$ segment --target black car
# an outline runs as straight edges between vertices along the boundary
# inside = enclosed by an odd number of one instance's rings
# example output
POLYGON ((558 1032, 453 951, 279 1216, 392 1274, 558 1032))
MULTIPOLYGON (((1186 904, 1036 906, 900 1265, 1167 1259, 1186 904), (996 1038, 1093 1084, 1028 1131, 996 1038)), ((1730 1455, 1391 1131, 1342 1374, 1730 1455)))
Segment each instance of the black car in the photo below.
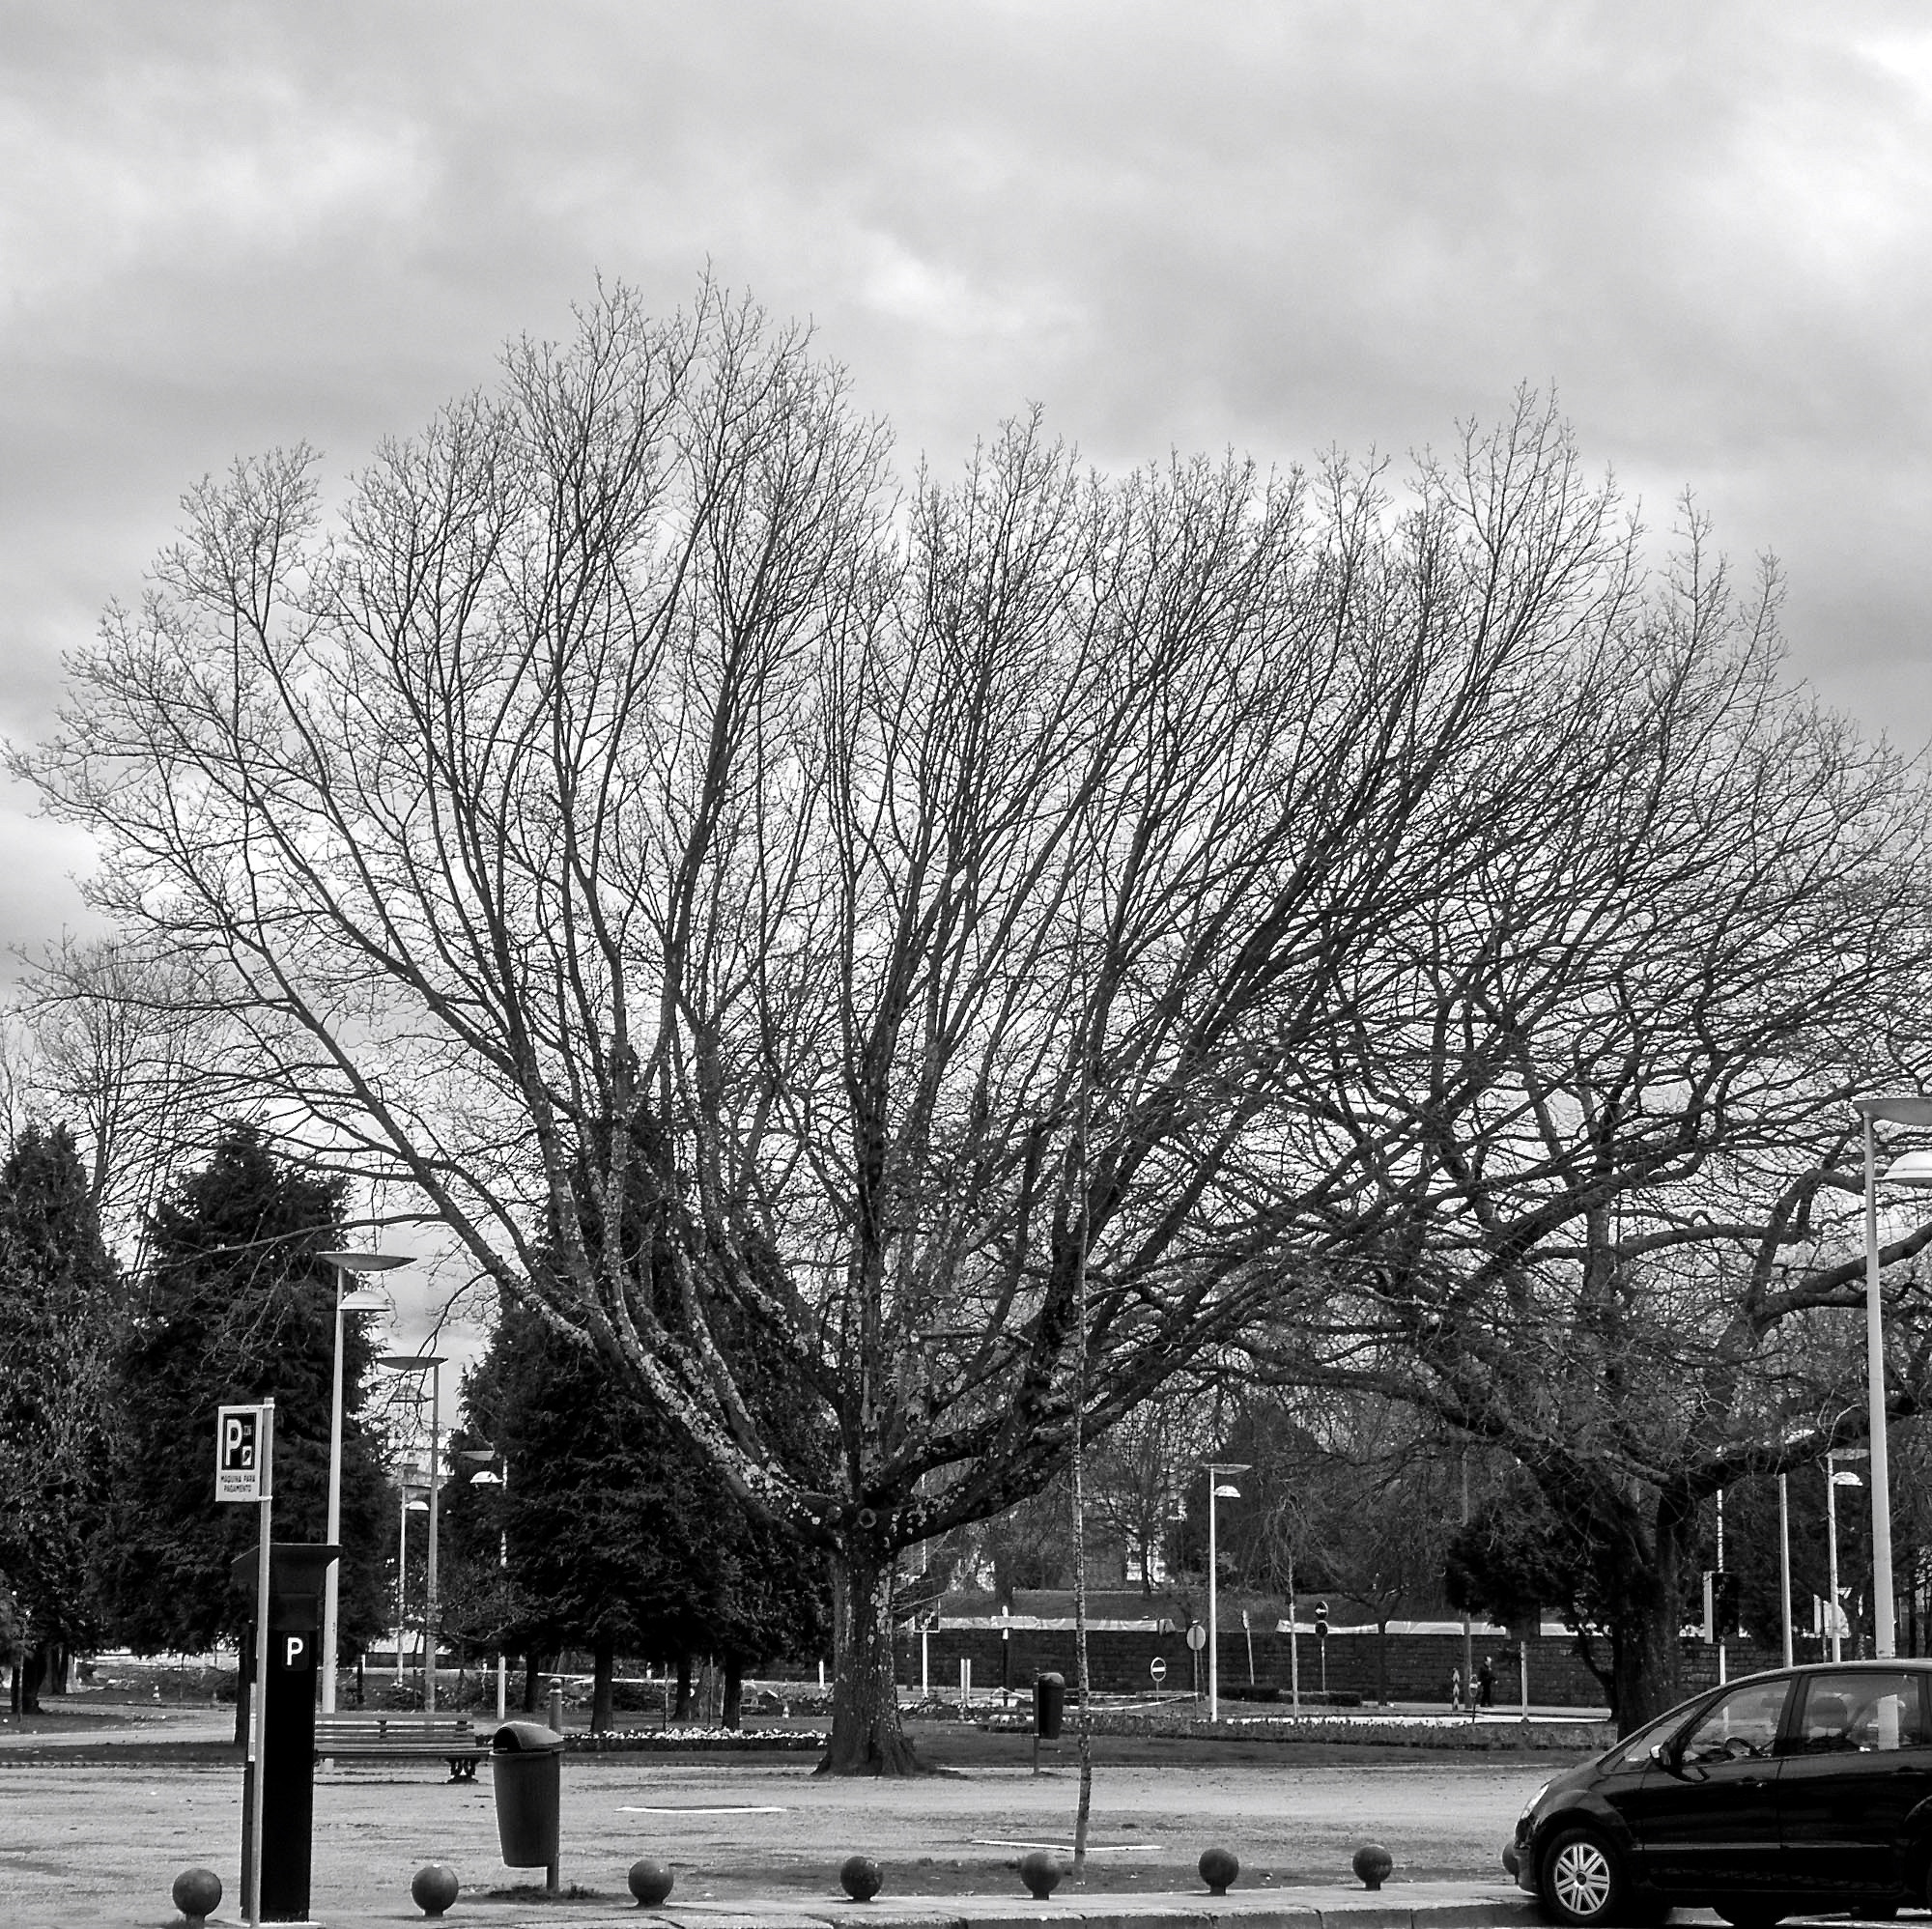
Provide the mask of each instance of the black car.
POLYGON ((1536 1793, 1519 1819, 1514 1843, 1518 1881, 1561 1923, 1588 1926, 1661 1921, 1673 1905, 1709 1906, 1739 1929, 1764 1929, 1791 1915, 1848 1911, 1866 1919, 1889 1919, 1902 1905, 1926 1906, 1932 1866, 1932 1660, 1814 1664, 1744 1678, 1686 1702, 1592 1760, 1554 1777, 1536 1793))

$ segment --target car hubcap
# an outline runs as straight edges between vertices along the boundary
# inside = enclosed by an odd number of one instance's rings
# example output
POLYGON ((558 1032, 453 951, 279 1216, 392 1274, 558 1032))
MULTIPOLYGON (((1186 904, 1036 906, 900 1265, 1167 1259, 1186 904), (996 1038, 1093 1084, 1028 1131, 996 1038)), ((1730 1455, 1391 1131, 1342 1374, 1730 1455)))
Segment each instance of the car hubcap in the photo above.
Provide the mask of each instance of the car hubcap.
POLYGON ((1610 1870, 1605 1855, 1592 1843, 1577 1841, 1564 1844, 1555 1861, 1551 1881, 1557 1898, 1567 1912, 1580 1917, 1594 1916, 1607 1905, 1611 1884, 1610 1870))

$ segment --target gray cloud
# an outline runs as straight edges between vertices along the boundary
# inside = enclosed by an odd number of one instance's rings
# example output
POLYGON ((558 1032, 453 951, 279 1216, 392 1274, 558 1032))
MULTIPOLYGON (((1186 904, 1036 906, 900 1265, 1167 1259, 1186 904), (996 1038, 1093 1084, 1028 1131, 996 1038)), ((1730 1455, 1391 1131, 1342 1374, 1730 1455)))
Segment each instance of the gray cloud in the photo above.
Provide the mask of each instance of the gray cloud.
MULTIPOLYGON (((240 452, 306 437, 338 471, 489 373, 502 336, 558 331, 600 269, 667 305, 686 297, 704 261, 781 313, 809 315, 903 446, 947 469, 1007 412, 1038 399, 1059 430, 1108 464, 1229 443, 1290 462, 1333 443, 1405 451, 1501 407, 1519 381, 1556 385, 1592 459, 1613 466, 1661 525, 1679 487, 1694 486, 1733 551, 1776 550, 1790 569, 1793 661, 1835 701, 1913 745, 1927 736, 1919 579, 1931 493, 1923 347, 1932 246, 1932 38, 1910 7, 1360 5, 685 4, 151 7, 14 6, 0 98, 1 721, 17 737, 45 727, 61 648, 84 639, 107 596, 132 594, 186 484, 240 452)), ((59 902, 52 844, 17 836, 17 800, 0 800, 35 887, 0 905, 23 935, 59 902)))

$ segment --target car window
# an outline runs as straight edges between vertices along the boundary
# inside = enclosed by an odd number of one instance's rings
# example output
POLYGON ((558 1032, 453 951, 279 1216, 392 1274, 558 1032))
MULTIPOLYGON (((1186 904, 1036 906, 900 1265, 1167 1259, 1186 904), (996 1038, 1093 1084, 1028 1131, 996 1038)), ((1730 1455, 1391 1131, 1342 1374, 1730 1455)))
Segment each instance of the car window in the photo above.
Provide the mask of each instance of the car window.
POLYGON ((1606 1759, 1617 1768, 1642 1766, 1649 1761, 1653 1746, 1675 1725, 1684 1718, 1681 1707, 1650 1720, 1606 1759))
POLYGON ((1694 1766, 1731 1760, 1760 1759, 1772 1754, 1791 1683, 1786 1679, 1747 1685, 1719 1699, 1691 1727, 1681 1745, 1680 1761, 1694 1766))
POLYGON ((1810 1677, 1790 1747, 1794 1753, 1888 1752, 1932 1745, 1926 1731, 1918 1682, 1914 1674, 1862 1670, 1810 1677))

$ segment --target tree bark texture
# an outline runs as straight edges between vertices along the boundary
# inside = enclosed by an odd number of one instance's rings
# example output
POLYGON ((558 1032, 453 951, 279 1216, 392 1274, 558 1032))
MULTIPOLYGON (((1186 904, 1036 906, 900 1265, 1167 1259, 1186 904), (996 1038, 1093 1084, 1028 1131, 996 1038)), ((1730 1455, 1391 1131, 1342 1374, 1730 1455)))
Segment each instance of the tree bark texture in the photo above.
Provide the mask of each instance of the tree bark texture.
POLYGON ((593 1650, 593 1685, 591 1721, 591 1732, 602 1734, 611 1726, 615 1656, 614 1638, 604 1634, 596 1640, 593 1650))
POLYGON ((831 1562, 835 1660, 832 1722, 827 1753, 818 1773, 837 1774, 905 1774, 923 1772, 923 1765, 900 1723, 895 1686, 891 1607, 894 1566, 891 1554, 863 1540, 835 1553, 831 1562))

